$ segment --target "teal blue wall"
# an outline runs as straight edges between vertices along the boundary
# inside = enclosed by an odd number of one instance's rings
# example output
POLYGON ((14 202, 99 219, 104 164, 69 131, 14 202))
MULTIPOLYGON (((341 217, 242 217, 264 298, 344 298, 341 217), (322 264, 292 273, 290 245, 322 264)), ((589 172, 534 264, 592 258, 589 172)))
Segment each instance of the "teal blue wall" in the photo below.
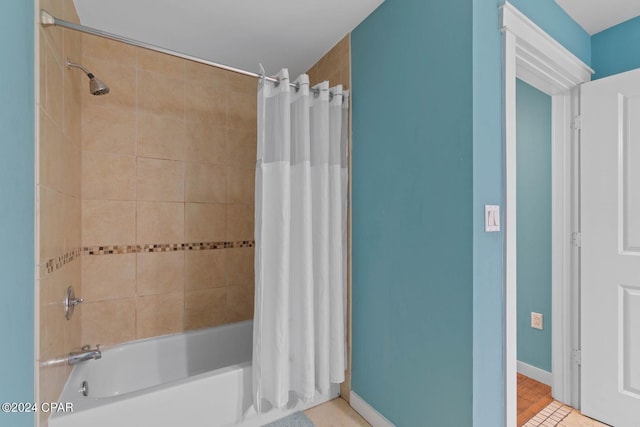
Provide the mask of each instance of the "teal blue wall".
POLYGON ((502 89, 502 35, 499 29, 498 0, 473 0, 473 216, 473 426, 498 427, 504 425, 504 394, 503 373, 504 369, 503 346, 503 305, 502 256, 503 232, 485 233, 484 228, 484 204, 503 205, 503 143, 502 128, 503 124, 502 89))
POLYGON ((557 4, 555 0, 510 0, 511 3, 552 37, 564 46, 589 66, 591 62, 591 39, 589 34, 578 24, 557 4))
MULTIPOLYGON (((34 4, 32 0, 3 0, 0 17, 0 122, 0 234, 3 240, 0 246, 0 269, 2 276, 0 283, 0 321, 3 342, 0 348, 0 402, 34 402, 34 306, 34 100, 34 4)), ((33 415, 5 414, 0 412, 0 426, 33 426, 33 415)))
POLYGON ((353 390, 398 426, 470 426, 472 422, 472 145, 472 9, 470 0, 427 1, 423 0, 387 0, 352 33, 353 141, 353 390))
POLYGON ((592 36, 592 66, 596 73, 593 78, 597 79, 627 71, 640 67, 640 16, 630 20, 596 34, 592 36))
POLYGON ((517 84, 517 105, 516 109, 517 133, 517 313, 518 360, 551 373, 551 329, 552 325, 551 310, 552 293, 551 250, 552 240, 551 227, 551 181, 552 171, 551 167, 552 107, 551 97, 518 79, 517 84), (531 318, 529 314, 533 311, 543 314, 543 331, 531 328, 531 318))
MULTIPOLYGON (((504 426, 502 233, 485 233, 483 227, 484 204, 503 204, 503 165, 502 42, 497 11, 502 0, 441 1, 429 0, 388 0, 352 33, 353 139, 353 390, 399 426, 425 425, 495 427, 504 426)), ((590 63, 590 38, 551 0, 540 0, 524 11, 578 56, 590 63)))
MULTIPOLYGON (((503 204, 503 98, 502 37, 499 30, 498 7, 504 0, 473 0, 473 231, 473 321, 473 427, 497 427, 505 425, 503 358, 504 310, 503 303, 503 233, 485 233, 483 225, 484 204, 503 204)), ((513 4, 573 53, 588 64, 590 60, 590 37, 552 0, 513 0, 513 4)))

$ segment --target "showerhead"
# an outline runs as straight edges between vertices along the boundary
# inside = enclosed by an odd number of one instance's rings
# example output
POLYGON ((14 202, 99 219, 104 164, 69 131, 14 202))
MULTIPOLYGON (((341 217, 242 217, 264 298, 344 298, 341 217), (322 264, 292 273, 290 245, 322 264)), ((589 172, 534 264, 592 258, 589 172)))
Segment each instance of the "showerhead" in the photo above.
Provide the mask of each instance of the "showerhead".
POLYGON ((103 82, 100 80, 94 77, 90 77, 90 92, 94 95, 103 95, 108 94, 110 90, 108 86, 103 82))
POLYGON ((91 94, 96 95, 104 95, 109 93, 110 89, 105 83, 98 79, 90 72, 80 64, 74 63, 67 59, 66 65, 69 67, 73 67, 81 69, 87 76, 90 80, 89 85, 91 94))

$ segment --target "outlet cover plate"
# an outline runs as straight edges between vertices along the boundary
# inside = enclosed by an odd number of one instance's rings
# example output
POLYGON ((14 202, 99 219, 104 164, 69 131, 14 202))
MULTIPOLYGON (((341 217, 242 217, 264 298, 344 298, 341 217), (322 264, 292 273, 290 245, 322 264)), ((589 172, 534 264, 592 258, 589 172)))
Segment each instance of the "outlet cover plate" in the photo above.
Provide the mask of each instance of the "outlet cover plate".
POLYGON ((542 330, 543 328, 543 315, 539 313, 533 312, 531 312, 531 327, 537 329, 542 330))

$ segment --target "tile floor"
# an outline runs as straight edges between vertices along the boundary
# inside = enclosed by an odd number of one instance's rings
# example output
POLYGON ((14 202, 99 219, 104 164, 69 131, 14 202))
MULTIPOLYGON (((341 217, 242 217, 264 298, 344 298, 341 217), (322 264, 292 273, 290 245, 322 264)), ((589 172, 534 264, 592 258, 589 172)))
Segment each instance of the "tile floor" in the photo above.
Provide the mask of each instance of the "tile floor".
MULTIPOLYGON (((304 412, 316 427, 371 427, 358 413, 353 410, 345 400, 338 398, 326 403, 310 409, 304 412)), ((549 408, 544 408, 541 415, 545 415, 545 410, 549 413, 542 417, 542 424, 524 424, 528 427, 531 425, 535 426, 578 427, 608 427, 606 425, 582 415, 579 411, 564 405, 554 400, 549 406, 553 408, 553 411, 549 412, 549 408), (549 416, 551 414, 562 414, 565 409, 570 411, 567 416, 558 422, 549 416)))
POLYGON ((359 414, 352 409, 346 401, 341 398, 337 398, 328 402, 305 411, 308 418, 314 423, 315 427, 370 427, 370 424, 365 421, 359 414))
POLYGON ((518 373, 517 385, 518 387, 518 405, 517 409, 518 421, 518 426, 529 427, 606 427, 606 425, 582 415, 579 411, 552 399, 550 387, 518 373))
POLYGON ((557 401, 553 401, 540 411, 533 417, 524 424, 524 427, 555 427, 571 413, 572 408, 557 401))
POLYGON ((579 410, 573 409, 571 413, 563 420, 558 424, 558 427, 609 427, 609 426, 587 417, 581 414, 579 410))

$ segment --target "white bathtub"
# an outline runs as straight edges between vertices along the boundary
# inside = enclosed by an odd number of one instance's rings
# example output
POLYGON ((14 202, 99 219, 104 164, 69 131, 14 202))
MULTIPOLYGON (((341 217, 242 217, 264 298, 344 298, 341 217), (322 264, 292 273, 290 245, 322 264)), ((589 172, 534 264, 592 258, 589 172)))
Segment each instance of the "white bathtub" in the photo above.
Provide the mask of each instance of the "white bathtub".
POLYGON ((84 362, 75 366, 58 402, 72 402, 74 411, 68 414, 56 413, 49 418, 49 427, 107 427, 148 426, 223 427, 227 426, 258 427, 294 412, 314 406, 338 396, 340 388, 335 384, 327 395, 317 394, 313 402, 292 402, 288 410, 274 410, 258 415, 252 406, 251 363, 252 335, 252 321, 248 321, 130 343, 103 350, 101 359, 84 362), (83 381, 87 381, 89 390, 87 398, 80 391, 83 381))

